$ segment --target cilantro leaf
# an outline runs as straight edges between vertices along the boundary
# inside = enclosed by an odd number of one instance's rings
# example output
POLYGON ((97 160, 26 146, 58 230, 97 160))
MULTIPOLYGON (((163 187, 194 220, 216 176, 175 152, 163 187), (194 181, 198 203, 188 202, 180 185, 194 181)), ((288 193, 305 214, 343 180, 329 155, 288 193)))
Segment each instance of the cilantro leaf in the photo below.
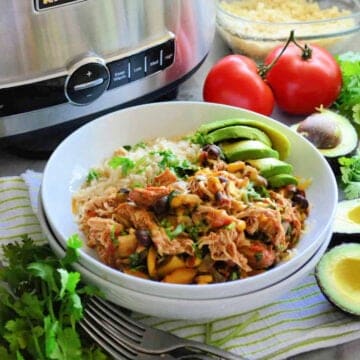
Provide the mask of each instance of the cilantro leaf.
POLYGON ((340 169, 341 175, 340 184, 344 192, 344 195, 347 200, 358 198, 360 198, 360 151, 358 151, 357 154, 351 157, 341 157, 338 161, 340 165, 340 169))
POLYGON ((109 160, 108 164, 111 168, 115 169, 119 167, 121 167, 122 174, 125 176, 127 176, 131 170, 135 167, 135 162, 130 159, 126 157, 123 157, 115 156, 109 160))
POLYGON ((68 241, 66 256, 62 259, 58 259, 48 245, 37 245, 27 236, 23 236, 23 242, 4 246, 5 266, 0 269, 0 277, 7 285, 0 285, 0 359, 38 359, 42 360, 55 359, 63 360, 82 359, 108 359, 106 355, 82 333, 81 337, 77 322, 83 317, 83 297, 101 293, 94 287, 82 284, 80 273, 72 270, 71 264, 79 258, 77 252, 81 244, 80 238, 75 234, 68 241))
POLYGON ((335 108, 344 116, 356 123, 360 124, 360 52, 352 52, 350 51, 335 57, 341 69, 343 84, 339 95, 334 105, 335 108))
POLYGON ((96 180, 98 180, 100 176, 99 172, 93 169, 91 169, 88 174, 86 178, 86 183, 89 184, 93 181, 96 180))
POLYGON ((158 164, 161 170, 165 170, 167 168, 173 171, 178 177, 183 178, 197 170, 197 167, 189 162, 188 160, 184 159, 180 159, 170 150, 162 150, 158 151, 154 151, 149 154, 152 155, 160 155, 161 159, 158 164))
POLYGON ((175 238, 179 235, 185 230, 185 226, 183 224, 179 224, 174 228, 176 229, 166 228, 165 227, 165 231, 168 236, 170 239, 171 240, 175 238))

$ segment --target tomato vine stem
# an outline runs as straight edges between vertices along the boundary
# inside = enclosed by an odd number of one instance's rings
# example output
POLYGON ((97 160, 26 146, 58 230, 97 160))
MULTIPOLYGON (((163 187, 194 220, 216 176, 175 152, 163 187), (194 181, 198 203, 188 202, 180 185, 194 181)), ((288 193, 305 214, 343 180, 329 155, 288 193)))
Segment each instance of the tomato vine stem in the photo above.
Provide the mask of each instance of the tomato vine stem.
POLYGON ((301 58, 306 61, 312 57, 312 49, 308 46, 310 45, 306 44, 305 43, 303 47, 300 43, 298 43, 295 37, 295 30, 291 30, 290 35, 281 51, 277 56, 277 57, 273 59, 271 63, 267 65, 266 64, 262 64, 258 65, 258 74, 264 79, 265 79, 267 74, 278 61, 283 54, 291 43, 292 43, 296 46, 302 51, 301 58))

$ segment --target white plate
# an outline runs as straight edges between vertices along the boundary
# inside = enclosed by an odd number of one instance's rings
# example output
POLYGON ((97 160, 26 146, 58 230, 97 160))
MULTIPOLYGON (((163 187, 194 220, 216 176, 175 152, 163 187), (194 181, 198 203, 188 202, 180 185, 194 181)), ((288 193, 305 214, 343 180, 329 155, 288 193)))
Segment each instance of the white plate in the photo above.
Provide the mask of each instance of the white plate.
MULTIPOLYGON (((125 288, 106 280, 97 275, 78 263, 73 265, 76 271, 80 272, 84 281, 97 287, 103 292, 107 299, 130 310, 154 316, 166 318, 194 320, 209 320, 217 318, 229 316, 252 310, 275 301, 288 291, 295 286, 307 275, 312 271, 319 260, 326 250, 331 239, 332 233, 331 228, 329 228, 322 244, 309 261, 299 269, 285 279, 271 286, 252 293, 218 299, 177 299, 160 296, 145 294, 141 292, 125 288)), ((48 240, 51 247, 57 256, 61 258, 65 253, 63 246, 56 238, 52 232, 46 220, 41 204, 39 202, 38 215, 42 229, 48 240)))
POLYGON ((284 133, 289 139, 292 145, 292 151, 287 161, 293 165, 295 174, 305 178, 312 178, 312 184, 306 194, 312 206, 307 231, 301 238, 294 256, 289 260, 262 274, 237 281, 199 286, 167 284, 138 278, 122 273, 99 262, 94 251, 86 247, 81 252, 81 263, 103 278, 132 290, 139 290, 148 294, 160 294, 168 297, 179 298, 204 299, 234 296, 263 288, 284 278, 289 275, 308 261, 326 238, 326 232, 334 218, 337 201, 337 187, 335 178, 326 160, 309 142, 286 126, 265 116, 237 108, 216 104, 196 102, 169 102, 145 105, 129 108, 104 116, 85 125, 73 133, 59 145, 50 158, 44 172, 41 194, 45 213, 53 232, 64 246, 71 235, 80 232, 71 212, 71 198, 85 180, 90 168, 101 164, 105 158, 110 157, 114 150, 121 145, 136 143, 144 139, 162 136, 171 136, 188 133, 196 129, 202 123, 227 118, 242 117, 258 120, 270 125, 284 133))

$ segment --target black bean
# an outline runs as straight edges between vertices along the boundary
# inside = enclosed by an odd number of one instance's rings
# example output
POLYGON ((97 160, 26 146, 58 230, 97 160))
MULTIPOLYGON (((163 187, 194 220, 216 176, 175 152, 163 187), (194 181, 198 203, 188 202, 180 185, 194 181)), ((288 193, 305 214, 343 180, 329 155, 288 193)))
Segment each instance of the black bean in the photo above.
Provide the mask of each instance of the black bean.
POLYGON ((208 144, 204 146, 202 150, 207 153, 208 160, 209 159, 217 159, 221 157, 221 150, 217 145, 213 144, 208 144))
POLYGON ((123 194, 127 194, 131 191, 129 189, 125 188, 120 188, 119 193, 123 194))
POLYGON ((219 181, 222 183, 227 183, 228 181, 229 180, 225 177, 220 175, 221 176, 218 176, 219 181))
POLYGON ((146 247, 150 247, 152 243, 152 240, 151 235, 149 231, 145 229, 136 229, 135 234, 136 237, 140 244, 146 247))
POLYGON ((307 209, 309 206, 308 200, 302 195, 298 193, 294 195, 292 199, 293 204, 297 205, 302 209, 307 209))
POLYGON ((170 207, 169 204, 169 196, 164 196, 159 199, 153 204, 152 209, 156 215, 163 215, 168 213, 170 207))

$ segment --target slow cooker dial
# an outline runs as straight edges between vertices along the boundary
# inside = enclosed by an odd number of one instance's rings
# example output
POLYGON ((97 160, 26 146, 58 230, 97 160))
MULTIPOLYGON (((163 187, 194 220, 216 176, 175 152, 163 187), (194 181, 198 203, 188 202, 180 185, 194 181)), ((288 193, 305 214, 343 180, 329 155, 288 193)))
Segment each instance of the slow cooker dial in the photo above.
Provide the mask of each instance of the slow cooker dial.
POLYGON ((109 70, 102 59, 93 58, 88 60, 84 60, 74 66, 74 69, 68 77, 65 83, 65 95, 70 102, 76 105, 85 105, 90 103, 99 98, 108 87, 110 79, 109 70))

